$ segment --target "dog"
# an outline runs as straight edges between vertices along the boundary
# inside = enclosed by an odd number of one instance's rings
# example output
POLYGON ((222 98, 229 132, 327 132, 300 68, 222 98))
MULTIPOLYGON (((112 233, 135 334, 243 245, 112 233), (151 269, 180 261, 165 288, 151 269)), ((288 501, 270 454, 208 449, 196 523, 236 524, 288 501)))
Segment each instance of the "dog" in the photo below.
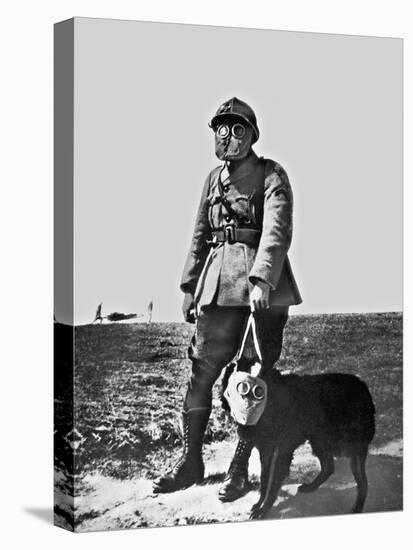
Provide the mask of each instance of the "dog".
POLYGON ((365 468, 368 447, 374 436, 375 430, 375 407, 367 385, 357 376, 339 373, 328 373, 316 375, 306 375, 282 374, 274 368, 269 374, 263 376, 268 388, 268 397, 265 409, 257 424, 253 426, 238 426, 239 436, 252 442, 259 452, 261 465, 260 496, 258 502, 251 508, 250 519, 264 519, 275 502, 283 481, 289 473, 290 467, 295 449, 308 440, 320 462, 321 470, 312 482, 300 484, 298 490, 303 493, 313 492, 334 473, 334 457, 345 456, 350 457, 350 466, 357 485, 357 497, 351 512, 358 513, 362 512, 368 489, 368 483, 365 468))

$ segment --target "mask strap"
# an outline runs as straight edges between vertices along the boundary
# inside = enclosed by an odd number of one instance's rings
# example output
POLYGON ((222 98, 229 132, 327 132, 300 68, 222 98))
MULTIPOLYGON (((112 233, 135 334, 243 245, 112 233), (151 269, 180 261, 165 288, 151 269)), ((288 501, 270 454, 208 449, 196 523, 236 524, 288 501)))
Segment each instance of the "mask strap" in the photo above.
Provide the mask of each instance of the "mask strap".
POLYGON ((261 349, 260 347, 256 329, 256 321, 254 316, 252 312, 250 315, 253 338, 255 349, 260 360, 262 363, 262 356, 261 349))
POLYGON ((262 362, 262 355, 256 330, 256 324, 255 319, 252 312, 248 318, 246 326, 241 343, 240 347, 235 357, 235 361, 236 365, 235 370, 238 370, 238 362, 242 355, 244 351, 245 346, 249 331, 252 330, 253 339, 255 350, 258 356, 260 361, 262 362))

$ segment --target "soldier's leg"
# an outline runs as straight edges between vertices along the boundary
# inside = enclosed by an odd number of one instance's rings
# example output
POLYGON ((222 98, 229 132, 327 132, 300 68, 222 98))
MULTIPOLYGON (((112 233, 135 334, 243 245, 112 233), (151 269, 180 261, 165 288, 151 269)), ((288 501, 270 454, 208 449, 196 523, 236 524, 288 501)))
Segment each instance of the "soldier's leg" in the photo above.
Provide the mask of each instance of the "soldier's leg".
MULTIPOLYGON (((288 318, 288 306, 280 306, 258 312, 254 314, 256 322, 257 333, 262 355, 262 367, 261 372, 263 376, 271 370, 274 364, 279 358, 281 354, 283 337, 283 331, 288 318)), ((219 497, 221 501, 226 502, 233 501, 244 495, 249 490, 248 475, 248 462, 253 446, 251 442, 244 439, 239 431, 239 437, 236 449, 224 482, 219 492, 219 497)))
POLYGON ((183 413, 184 435, 184 446, 181 458, 171 471, 157 480, 154 485, 154 492, 172 492, 202 481, 204 474, 204 467, 201 453, 204 434, 211 410, 212 388, 223 368, 233 357, 237 351, 240 337, 248 315, 248 308, 242 307, 221 307, 212 305, 202 309, 197 319, 195 330, 189 349, 189 356, 192 362, 192 372, 184 402, 183 413))
POLYGON ((280 357, 282 349, 284 329, 288 319, 289 306, 272 306, 271 308, 259 311, 254 314, 256 322, 257 335, 261 349, 262 357, 262 367, 261 374, 269 372, 280 357))
POLYGON ((248 317, 249 311, 248 307, 231 307, 209 306, 202 309, 197 319, 195 331, 188 351, 188 355, 192 362, 192 373, 189 381, 187 393, 184 402, 184 410, 190 410, 194 408, 211 408, 212 392, 212 387, 224 368, 231 360, 237 352, 240 343, 240 339, 248 317))

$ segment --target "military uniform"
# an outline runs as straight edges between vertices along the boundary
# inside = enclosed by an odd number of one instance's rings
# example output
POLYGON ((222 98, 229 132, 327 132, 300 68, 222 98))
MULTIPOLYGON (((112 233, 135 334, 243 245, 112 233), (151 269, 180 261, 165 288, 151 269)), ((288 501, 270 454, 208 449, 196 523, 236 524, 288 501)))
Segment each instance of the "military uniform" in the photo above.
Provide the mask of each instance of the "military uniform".
POLYGON ((234 173, 229 174, 225 166, 217 167, 210 173, 205 182, 196 219, 195 228, 181 283, 181 290, 194 294, 199 308, 214 302, 219 306, 249 306, 249 294, 256 278, 266 282, 271 286, 270 305, 291 305, 300 303, 301 299, 292 272, 287 254, 292 235, 292 211, 293 201, 291 188, 285 171, 277 162, 259 157, 252 151, 234 173), (230 204, 231 214, 222 198, 230 204))
POLYGON ((194 295, 195 303, 198 313, 196 330, 191 342, 189 355, 193 362, 193 373, 186 401, 187 407, 209 406, 210 389, 223 368, 235 356, 250 309, 248 299, 255 280, 262 280, 270 286, 270 310, 256 314, 258 335, 263 349, 263 362, 271 367, 278 358, 281 350, 282 330, 288 317, 288 306, 300 303, 301 298, 291 268, 287 254, 292 234, 292 192, 286 173, 279 164, 271 160, 259 158, 252 151, 233 174, 229 174, 224 165, 214 169, 209 175, 205 183, 196 219, 195 228, 181 283, 181 289, 194 295))
MULTIPOLYGON (((203 435, 210 414, 212 387, 224 368, 236 354, 250 311, 250 295, 254 285, 259 281, 269 285, 269 308, 255 313, 257 332, 261 348, 263 370, 270 369, 280 356, 283 330, 288 317, 288 306, 301 303, 301 299, 287 254, 291 242, 293 197, 287 174, 277 162, 258 157, 250 147, 238 162, 227 162, 211 171, 204 184, 190 247, 181 281, 181 290, 193 299, 193 306, 196 311, 196 327, 189 349, 189 356, 192 362, 192 373, 184 403, 184 423, 188 440, 183 451, 192 458, 184 458, 184 469, 197 474, 181 474, 181 478, 198 481, 203 477, 203 465, 199 458, 203 435)), ((223 488, 222 500, 234 500, 246 488, 248 460, 251 448, 244 442, 240 442, 223 488)), ((221 106, 211 123, 214 130, 221 121, 237 120, 249 124, 254 130, 252 140, 256 141, 259 135, 255 115, 250 107, 235 97, 221 106)), ((158 491, 180 489, 185 483, 177 484, 182 466, 182 460, 173 473, 160 479, 154 488, 158 491)))

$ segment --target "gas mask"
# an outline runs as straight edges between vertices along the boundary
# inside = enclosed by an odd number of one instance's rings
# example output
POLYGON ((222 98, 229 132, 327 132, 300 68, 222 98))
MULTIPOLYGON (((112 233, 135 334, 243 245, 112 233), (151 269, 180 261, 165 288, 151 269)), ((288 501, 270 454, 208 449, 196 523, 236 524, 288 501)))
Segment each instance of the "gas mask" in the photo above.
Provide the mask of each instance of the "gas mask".
POLYGON ((254 315, 251 312, 246 326, 240 347, 233 361, 234 370, 229 378, 224 394, 230 408, 232 416, 236 422, 242 425, 255 425, 259 420, 265 408, 267 400, 267 386, 265 381, 258 376, 261 370, 262 356, 256 331, 254 315), (238 370, 240 361, 243 355, 250 329, 252 334, 255 351, 260 361, 255 363, 250 369, 250 373, 238 370))
POLYGON ((228 384, 224 394, 229 404, 232 416, 236 422, 242 425, 255 425, 260 418, 265 408, 267 397, 267 386, 264 380, 246 372, 234 371, 228 380, 228 384))
POLYGON ((237 119, 232 118, 227 121, 220 123, 215 129, 215 152, 217 157, 223 161, 230 161, 243 159, 249 154, 254 136, 252 127, 244 122, 237 121, 237 119))

